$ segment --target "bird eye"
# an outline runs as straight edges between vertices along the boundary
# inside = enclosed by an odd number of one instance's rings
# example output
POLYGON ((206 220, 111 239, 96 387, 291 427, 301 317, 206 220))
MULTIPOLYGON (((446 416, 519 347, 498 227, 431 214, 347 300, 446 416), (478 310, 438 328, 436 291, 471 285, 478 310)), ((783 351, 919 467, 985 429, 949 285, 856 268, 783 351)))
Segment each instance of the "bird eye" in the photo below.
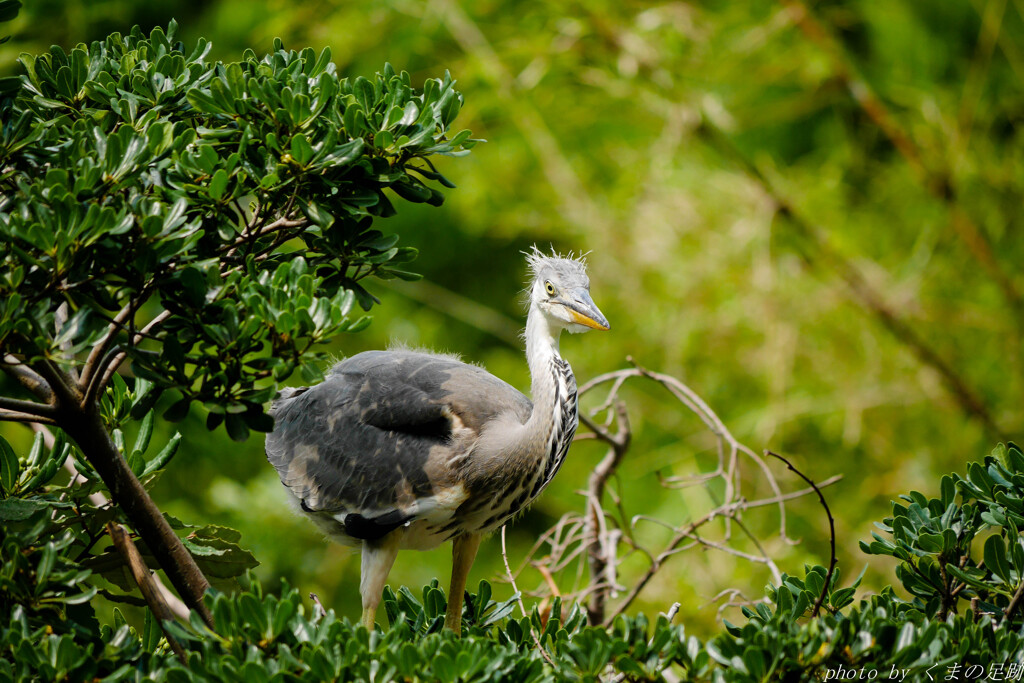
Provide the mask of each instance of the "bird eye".
POLYGON ((549 296, 554 296, 556 292, 554 285, 549 281, 545 281, 545 290, 549 296))

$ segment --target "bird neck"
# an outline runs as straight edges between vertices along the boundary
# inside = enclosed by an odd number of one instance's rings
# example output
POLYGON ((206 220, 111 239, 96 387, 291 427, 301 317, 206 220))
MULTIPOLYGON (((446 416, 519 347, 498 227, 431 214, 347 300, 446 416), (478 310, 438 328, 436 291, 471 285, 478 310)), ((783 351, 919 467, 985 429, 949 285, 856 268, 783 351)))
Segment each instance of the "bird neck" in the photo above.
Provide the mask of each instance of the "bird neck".
POLYGON ((538 307, 531 306, 526 325, 526 352, 531 375, 533 409, 526 431, 536 441, 530 451, 540 456, 544 462, 541 486, 546 485, 554 475, 563 460, 574 435, 578 423, 576 382, 569 365, 559 354, 559 339, 561 327, 552 324, 538 307))
POLYGON ((527 360, 531 376, 531 391, 534 404, 534 417, 536 417, 539 409, 543 406, 545 414, 550 415, 553 408, 557 386, 556 378, 551 367, 562 360, 559 351, 559 340, 561 329, 551 324, 538 306, 532 305, 528 313, 525 336, 527 360))

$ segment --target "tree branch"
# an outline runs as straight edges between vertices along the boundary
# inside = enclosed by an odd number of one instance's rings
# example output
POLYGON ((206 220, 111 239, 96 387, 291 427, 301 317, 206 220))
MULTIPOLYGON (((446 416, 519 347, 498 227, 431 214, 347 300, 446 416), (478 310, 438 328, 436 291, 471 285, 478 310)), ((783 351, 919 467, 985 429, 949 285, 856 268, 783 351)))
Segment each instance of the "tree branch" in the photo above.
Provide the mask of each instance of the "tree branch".
POLYGON ((131 319, 149 297, 149 290, 153 285, 147 284, 140 292, 138 297, 127 303, 109 323, 106 334, 92 349, 84 365, 81 376, 81 386, 88 387, 93 383, 94 375, 102 374, 100 366, 102 361, 113 344, 117 334, 125 328, 125 323, 131 319))
POLYGON ((799 470, 793 466, 791 462, 782 456, 769 450, 765 450, 765 455, 775 457, 784 463, 788 469, 805 481, 813 489, 826 513, 829 522, 830 536, 830 560, 822 591, 815 603, 812 612, 812 618, 818 616, 823 602, 829 590, 835 567, 837 563, 834 520, 825 498, 817 485, 799 470))
POLYGON ((590 475, 587 494, 588 508, 585 518, 585 542, 587 547, 591 581, 605 580, 605 588, 592 591, 587 607, 589 622, 593 624, 603 623, 607 602, 615 582, 612 576, 604 576, 610 568, 614 573, 615 563, 614 552, 616 543, 609 542, 607 529, 605 528, 602 501, 608 481, 615 472, 627 452, 631 439, 631 432, 628 412, 624 403, 618 400, 615 404, 615 415, 618 425, 617 431, 613 434, 584 415, 580 414, 580 421, 598 437, 609 445, 609 450, 590 475))
POLYGON ((1014 612, 1021 603, 1022 597, 1024 597, 1024 579, 1019 579, 1021 581, 1012 597, 1010 602, 1005 609, 1003 618, 1000 625, 1002 627, 1007 626, 1014 612))
MULTIPOLYGON (((717 517, 733 515, 745 509, 773 505, 805 495, 816 490, 813 486, 806 489, 752 501, 740 501, 717 507, 699 518, 678 529, 662 551, 656 556, 651 555, 651 565, 634 585, 622 602, 617 605, 612 614, 605 619, 604 624, 609 625, 632 604, 649 582, 671 556, 677 553, 681 544, 686 540, 693 537, 695 531, 717 517)), ((822 482, 818 489, 837 482, 843 478, 839 476, 834 476, 822 482)))
POLYGON ((143 540, 187 606, 198 613, 205 623, 212 629, 214 619, 203 601, 203 595, 209 587, 209 583, 190 554, 132 471, 106 431, 95 405, 91 404, 86 408, 75 402, 68 406, 62 406, 58 416, 60 425, 74 441, 108 488, 112 499, 126 514, 134 530, 143 540))
POLYGON ((0 421, 27 423, 37 423, 51 425, 56 425, 55 419, 50 417, 45 417, 38 415, 15 411, 0 409, 0 421))
POLYGON ((950 364, 886 303, 884 297, 875 290, 857 267, 832 246, 822 231, 804 219, 751 160, 745 157, 725 134, 706 118, 698 129, 707 141, 735 161, 750 178, 756 182, 774 203, 779 216, 785 218, 798 237, 798 253, 812 270, 824 264, 844 282, 852 299, 873 315, 897 340, 909 348, 921 362, 938 373, 952 396, 966 414, 977 419, 994 435, 1002 441, 1008 440, 984 402, 950 364))
POLYGON ((997 259, 991 240, 967 214, 959 204, 955 187, 948 171, 935 169, 926 164, 921 150, 909 134, 900 127, 886 106, 869 85, 856 71, 842 44, 824 24, 818 20, 803 0, 785 0, 797 25, 810 40, 822 47, 832 60, 836 76, 865 114, 888 139, 904 158, 927 191, 949 208, 951 223, 957 235, 975 259, 998 285, 1014 311, 1019 314, 1024 306, 1020 293, 997 259))
POLYGON ((55 408, 51 405, 16 399, 0 396, 0 410, 11 412, 21 413, 35 417, 52 418, 56 413, 55 408))
POLYGON ((165 628, 164 621, 174 621, 174 616, 167 604, 156 587, 151 573, 136 547, 123 527, 112 521, 107 523, 107 530, 115 547, 122 556, 152 613, 156 619, 169 645, 182 663, 186 662, 185 654, 181 646, 165 628))
POLYGON ((45 403, 52 403, 54 395, 45 379, 29 367, 10 354, 5 354, 3 361, 0 365, 0 369, 17 381, 25 388, 45 403))
MULTIPOLYGON (((97 369, 94 373, 87 387, 82 403, 83 409, 95 402, 118 368, 127 356, 127 351, 119 350, 112 354, 109 361, 105 359, 97 365, 97 369)), ((169 311, 165 310, 156 316, 139 331, 135 335, 129 342, 133 344, 138 344, 154 329, 172 315, 169 311)))
POLYGON ((48 359, 42 359, 34 369, 44 380, 52 391, 56 406, 77 404, 81 398, 81 393, 77 384, 70 379, 58 366, 48 359))
POLYGON ((225 259, 231 259, 235 257, 237 250, 241 247, 254 241, 259 238, 270 234, 281 228, 304 227, 309 226, 309 220, 305 218, 299 219, 281 217, 272 222, 267 224, 256 230, 252 231, 247 230, 238 236, 233 242, 223 245, 217 249, 217 253, 223 255, 225 259))

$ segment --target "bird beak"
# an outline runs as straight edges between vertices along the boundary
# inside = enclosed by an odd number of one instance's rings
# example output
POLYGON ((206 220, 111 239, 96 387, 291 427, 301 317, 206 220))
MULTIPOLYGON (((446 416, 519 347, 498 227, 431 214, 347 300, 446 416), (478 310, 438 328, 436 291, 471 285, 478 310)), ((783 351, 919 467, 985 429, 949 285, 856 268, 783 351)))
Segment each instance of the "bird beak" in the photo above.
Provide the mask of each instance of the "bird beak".
POLYGON ((593 301, 588 291, 582 287, 572 292, 570 297, 564 301, 573 322, 595 330, 606 331, 610 329, 610 324, 593 301))

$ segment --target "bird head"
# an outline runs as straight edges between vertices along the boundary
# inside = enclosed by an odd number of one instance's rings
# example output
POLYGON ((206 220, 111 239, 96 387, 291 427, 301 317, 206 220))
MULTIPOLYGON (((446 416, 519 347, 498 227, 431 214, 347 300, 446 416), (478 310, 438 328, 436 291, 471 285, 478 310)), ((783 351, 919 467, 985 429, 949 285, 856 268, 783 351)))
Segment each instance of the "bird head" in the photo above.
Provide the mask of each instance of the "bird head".
POLYGON ((567 256, 561 256, 552 251, 552 256, 547 256, 534 246, 531 252, 526 254, 532 278, 528 293, 531 306, 535 306, 555 325, 571 333, 585 332, 592 329, 604 331, 610 329, 609 323, 591 298, 584 257, 574 258, 571 253, 567 256))

